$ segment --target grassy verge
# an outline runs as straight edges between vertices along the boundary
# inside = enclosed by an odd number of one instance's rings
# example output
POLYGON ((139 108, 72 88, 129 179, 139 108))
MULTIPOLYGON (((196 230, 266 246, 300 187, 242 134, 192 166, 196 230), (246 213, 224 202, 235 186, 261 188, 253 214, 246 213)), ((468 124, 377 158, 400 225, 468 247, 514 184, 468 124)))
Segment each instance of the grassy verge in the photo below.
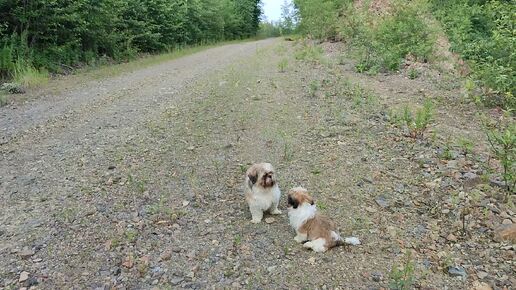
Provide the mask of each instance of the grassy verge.
MULTIPOLYGON (((165 53, 150 55, 146 55, 130 61, 121 63, 116 63, 102 62, 95 65, 89 65, 72 71, 74 76, 67 76, 68 80, 84 81, 93 80, 116 76, 125 73, 152 66, 164 62, 200 52, 212 48, 225 45, 241 43, 257 40, 259 38, 248 38, 250 39, 228 41, 180 47, 165 53)), ((42 69, 38 70, 30 65, 24 65, 20 62, 15 69, 12 78, 13 85, 17 87, 30 89, 33 88, 44 88, 49 82, 51 76, 46 70, 42 69)), ((6 105, 13 99, 11 94, 7 91, 0 90, 0 106, 6 105)))

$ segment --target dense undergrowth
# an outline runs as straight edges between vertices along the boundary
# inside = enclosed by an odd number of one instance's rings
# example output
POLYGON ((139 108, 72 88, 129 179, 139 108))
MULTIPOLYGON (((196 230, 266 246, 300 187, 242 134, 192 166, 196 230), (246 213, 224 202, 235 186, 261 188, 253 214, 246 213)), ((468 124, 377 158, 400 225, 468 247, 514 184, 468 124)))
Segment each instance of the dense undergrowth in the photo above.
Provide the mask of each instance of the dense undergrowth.
POLYGON ((515 30, 516 16, 516 1, 512 0, 499 1, 475 0, 431 0, 433 13, 445 29, 451 43, 451 49, 466 60, 471 69, 471 76, 483 89, 483 101, 490 105, 500 105, 510 110, 516 110, 516 60, 515 56, 516 38, 515 30))

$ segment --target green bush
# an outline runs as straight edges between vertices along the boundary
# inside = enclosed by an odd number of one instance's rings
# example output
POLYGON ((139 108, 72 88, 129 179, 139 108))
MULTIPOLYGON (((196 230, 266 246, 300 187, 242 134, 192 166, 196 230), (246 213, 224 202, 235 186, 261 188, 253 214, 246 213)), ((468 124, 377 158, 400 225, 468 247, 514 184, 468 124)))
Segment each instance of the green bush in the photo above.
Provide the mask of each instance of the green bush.
MULTIPOLYGON (((348 28, 342 32, 355 38, 352 41, 358 54, 359 61, 357 67, 357 71, 364 72, 376 73, 380 70, 397 70, 407 56, 411 56, 422 62, 426 62, 432 55, 435 38, 428 25, 424 22, 423 15, 420 15, 424 10, 424 3, 420 1, 406 2, 397 1, 390 12, 382 16, 374 23, 371 19, 367 21, 362 21, 350 20, 356 26, 352 30, 348 28)), ((360 12, 362 17, 369 18, 374 17, 365 11, 360 12)))
POLYGON ((382 67, 392 70, 398 70, 402 61, 406 56, 411 55, 420 61, 425 62, 431 57, 435 40, 428 25, 425 22, 421 14, 421 10, 425 11, 424 6, 419 0, 412 2, 399 2, 395 5, 392 12, 383 17, 376 28, 372 30, 375 50, 380 56, 382 63, 382 67))
POLYGON ((361 72, 376 73, 381 70, 398 70, 404 58, 409 55, 423 62, 428 60, 432 55, 435 38, 431 30, 424 20, 423 13, 427 11, 425 2, 421 0, 415 1, 395 1, 390 10, 381 16, 373 15, 369 12, 366 4, 361 8, 356 7, 351 0, 342 0, 324 1, 320 4, 314 0, 304 0, 302 1, 295 1, 298 5, 301 16, 301 25, 302 31, 311 36, 324 39, 343 39, 354 47, 358 62, 356 66, 357 71, 361 72))
POLYGON ((339 12, 344 4, 351 0, 294 0, 302 20, 299 25, 299 30, 313 38, 318 39, 335 39, 338 35, 337 31, 339 16, 339 12))
POLYGON ((510 110, 516 110, 516 62, 514 50, 516 46, 516 35, 513 30, 516 22, 515 0, 502 1, 472 0, 432 0, 432 10, 437 18, 442 24, 450 40, 452 51, 460 54, 470 67, 472 77, 476 79, 479 85, 489 89, 484 92, 488 96, 483 100, 489 105, 500 105, 510 110))

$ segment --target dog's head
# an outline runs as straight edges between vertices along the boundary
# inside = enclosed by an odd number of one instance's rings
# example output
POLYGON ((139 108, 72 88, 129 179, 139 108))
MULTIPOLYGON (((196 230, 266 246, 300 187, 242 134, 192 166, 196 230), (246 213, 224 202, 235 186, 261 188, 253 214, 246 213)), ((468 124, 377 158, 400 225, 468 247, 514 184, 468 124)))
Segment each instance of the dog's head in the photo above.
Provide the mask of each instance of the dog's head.
POLYGON ((314 201, 312 197, 308 194, 308 192, 305 188, 301 187, 297 187, 290 189, 288 193, 288 206, 289 210, 290 208, 297 209, 301 204, 302 206, 305 202, 311 205, 314 205, 314 201))
POLYGON ((274 186, 276 183, 276 179, 274 169, 271 164, 267 163, 261 163, 253 165, 248 169, 246 174, 249 179, 250 187, 257 185, 264 188, 268 188, 274 186))

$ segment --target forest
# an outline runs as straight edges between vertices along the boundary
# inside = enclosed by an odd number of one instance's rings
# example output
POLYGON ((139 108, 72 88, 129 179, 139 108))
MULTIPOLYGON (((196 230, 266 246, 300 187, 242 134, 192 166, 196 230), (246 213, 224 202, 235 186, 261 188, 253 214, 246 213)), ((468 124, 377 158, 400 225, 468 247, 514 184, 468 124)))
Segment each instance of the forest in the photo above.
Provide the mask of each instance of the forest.
POLYGON ((101 59, 123 60, 130 59, 141 53, 153 53, 166 51, 180 46, 226 40, 245 38, 256 34, 261 13, 260 0, 101 0, 1 0, 0 5, 0 76, 6 78, 19 78, 30 71, 45 70, 58 73, 82 64, 93 64, 101 59))

